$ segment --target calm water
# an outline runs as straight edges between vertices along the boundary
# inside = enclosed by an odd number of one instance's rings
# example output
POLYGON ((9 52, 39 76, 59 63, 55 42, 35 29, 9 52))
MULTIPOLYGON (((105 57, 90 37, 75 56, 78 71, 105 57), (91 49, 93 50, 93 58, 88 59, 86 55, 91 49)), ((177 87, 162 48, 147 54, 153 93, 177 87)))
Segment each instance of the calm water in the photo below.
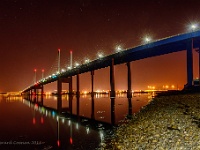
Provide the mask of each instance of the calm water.
POLYGON ((146 105, 152 98, 150 94, 137 94, 131 99, 132 107, 129 107, 130 101, 123 95, 118 95, 118 97, 111 101, 106 95, 96 95, 93 100, 89 95, 84 95, 79 98, 73 97, 72 102, 72 115, 69 115, 69 96, 62 96, 62 106, 64 110, 68 111, 68 113, 59 113, 56 111, 57 105, 57 97, 53 96, 45 96, 43 100, 43 105, 40 103, 33 103, 33 100, 29 101, 20 97, 9 97, 11 98, 0 97, 0 145, 0 149, 4 150, 13 149, 65 149, 69 150, 74 149, 93 150, 99 146, 105 135, 113 131, 110 124, 118 124, 130 113, 138 112, 142 106, 146 105), (80 117, 76 117, 78 113, 80 117))

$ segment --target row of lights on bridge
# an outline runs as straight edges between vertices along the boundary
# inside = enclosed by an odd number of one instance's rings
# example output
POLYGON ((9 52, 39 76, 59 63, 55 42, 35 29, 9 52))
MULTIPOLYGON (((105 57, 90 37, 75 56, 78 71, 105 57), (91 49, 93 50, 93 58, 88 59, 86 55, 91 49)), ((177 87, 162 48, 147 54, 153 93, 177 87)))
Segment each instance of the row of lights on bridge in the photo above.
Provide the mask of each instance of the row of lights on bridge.
MULTIPOLYGON (((194 24, 190 24, 188 29, 189 29, 190 32, 193 32, 197 30, 198 28, 198 24, 196 23, 192 23, 194 24)), ((148 35, 146 35, 143 39, 143 44, 148 44, 153 41, 151 37, 148 35)), ((123 50, 123 49, 121 45, 117 45, 115 48, 116 53, 124 51, 123 50)), ((66 72, 66 70, 66 69, 61 69, 60 73, 58 70, 56 73, 56 74, 53 74, 47 77, 47 78, 51 78, 51 77, 56 75, 57 74, 58 74, 66 72)), ((100 59, 104 57, 104 56, 103 52, 99 52, 98 54, 97 52, 98 59, 100 59)), ((84 61, 85 64, 89 63, 91 60, 88 58, 87 57, 84 61)), ((77 62, 75 62, 74 67, 75 68, 79 67, 81 65, 77 62)), ((67 70, 69 70, 73 69, 72 64, 66 68, 68 69, 67 70)), ((36 74, 37 70, 35 69, 34 68, 35 76, 35 84, 36 82, 36 74)), ((42 69, 42 80, 44 77, 44 69, 42 69)), ((70 51, 70 55, 72 52, 73 51, 70 51)), ((60 52, 60 49, 57 50, 60 52)))

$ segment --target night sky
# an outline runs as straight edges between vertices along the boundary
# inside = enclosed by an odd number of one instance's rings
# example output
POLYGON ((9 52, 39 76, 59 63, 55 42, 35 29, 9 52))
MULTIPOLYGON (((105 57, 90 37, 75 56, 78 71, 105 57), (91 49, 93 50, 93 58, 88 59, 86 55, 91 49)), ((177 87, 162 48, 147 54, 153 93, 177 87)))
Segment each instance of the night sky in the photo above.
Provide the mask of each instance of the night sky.
MULTIPOLYGON (((37 67, 37 79, 41 79, 41 69, 45 69, 45 77, 55 68, 57 53, 57 49, 61 48, 61 58, 62 66, 69 65, 69 51, 73 49, 73 62, 80 62, 87 58, 94 59, 99 51, 103 52, 106 55, 113 53, 117 45, 121 45, 124 49, 133 47, 142 43, 142 39, 145 35, 149 35, 155 40, 180 33, 186 32, 189 24, 200 21, 200 0, 117 0, 113 1, 109 0, 0 0, 0 92, 13 91, 19 91, 33 83, 34 74, 33 70, 37 67)), ((155 86, 158 88, 164 85, 178 85, 181 89, 186 82, 186 51, 180 52, 137 61, 131 63, 132 69, 132 89, 147 89, 147 85, 155 86)), ((109 68, 95 71, 95 89, 105 90, 109 89, 109 68)), ((127 83, 126 66, 123 64, 116 67, 115 71, 116 77, 116 89, 126 89, 127 83)), ((86 73, 80 75, 81 90, 90 90, 90 73, 86 73)), ((194 51, 194 78, 198 77, 198 55, 194 51)), ((55 85, 48 85, 45 90, 51 90, 56 89, 55 85)))

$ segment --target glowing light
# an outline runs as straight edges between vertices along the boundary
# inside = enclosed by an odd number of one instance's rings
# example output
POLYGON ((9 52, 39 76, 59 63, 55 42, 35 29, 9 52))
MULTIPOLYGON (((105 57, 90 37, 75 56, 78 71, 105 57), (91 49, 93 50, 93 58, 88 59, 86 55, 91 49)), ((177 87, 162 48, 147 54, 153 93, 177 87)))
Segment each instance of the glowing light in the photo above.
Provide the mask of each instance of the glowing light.
POLYGON ((62 123, 66 122, 65 121, 64 117, 62 120, 62 123))
POLYGON ((65 69, 61 69, 61 72, 65 72, 66 70, 65 69))
POLYGON ((85 59, 85 63, 89 63, 91 61, 88 59, 89 58, 85 59))
POLYGON ((68 124, 70 127, 71 124, 71 120, 68 120, 68 124))
POLYGON ((76 62, 75 63, 75 67, 78 67, 80 64, 76 62))
POLYGON ((104 135, 102 131, 100 131, 100 139, 103 140, 104 139, 104 135))
POLYGON ((55 115, 56 115, 54 111, 52 111, 52 116, 55 117, 55 115))
POLYGON ((193 23, 190 25, 190 29, 193 31, 194 31, 198 28, 198 24, 197 23, 193 23))
POLYGON ((42 116, 40 120, 41 122, 42 125, 44 122, 44 118, 42 116))
POLYGON ((145 36, 143 40, 144 43, 150 43, 152 40, 150 36, 145 36))
POLYGON ((79 125, 80 124, 76 123, 76 129, 79 129, 79 125))
POLYGON ((89 93, 87 91, 83 91, 84 95, 85 94, 89 93))
POLYGON ((99 90, 96 90, 97 93, 101 93, 103 91, 99 90))
POLYGON ((86 131, 88 135, 89 133, 89 127, 86 127, 86 131))
POLYGON ((122 47, 119 45, 117 45, 115 49, 117 51, 115 52, 119 52, 122 51, 122 47))
POLYGON ((35 116, 32 121, 33 124, 36 124, 36 121, 35 116))
POLYGON ((60 146, 60 140, 57 140, 57 144, 59 148, 60 146))
POLYGON ((98 53, 98 58, 103 58, 103 53, 98 53))
POLYGON ((68 66, 67 69, 70 70, 72 69, 71 66, 68 66))
POLYGON ((70 139, 70 144, 73 144, 73 140, 71 136, 70 139))

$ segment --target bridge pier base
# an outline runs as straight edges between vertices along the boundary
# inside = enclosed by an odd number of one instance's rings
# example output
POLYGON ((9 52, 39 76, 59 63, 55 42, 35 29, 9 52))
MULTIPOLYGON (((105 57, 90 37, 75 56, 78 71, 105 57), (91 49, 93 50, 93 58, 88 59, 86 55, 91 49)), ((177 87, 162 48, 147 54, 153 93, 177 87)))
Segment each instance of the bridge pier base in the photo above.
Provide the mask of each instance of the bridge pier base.
POLYGON ((116 95, 115 90, 115 86, 114 73, 114 60, 113 58, 111 63, 110 70, 110 85, 111 89, 110 94, 110 98, 115 98, 116 95))
MULTIPOLYGON (((39 95, 39 94, 38 90, 41 90, 41 94, 40 92, 41 97, 41 101, 43 104, 43 100, 44 86, 42 85, 35 85, 33 89, 34 91, 33 96, 34 94, 34 102, 38 102, 39 97, 38 99, 39 95)), ((32 98, 32 89, 30 90, 31 92, 31 100, 32 98)))
POLYGON ((188 41, 187 50, 187 87, 185 88, 190 87, 193 85, 193 39, 191 39, 188 41))
POLYGON ((127 72, 128 70, 127 75, 127 79, 128 83, 127 81, 128 88, 127 93, 127 98, 132 98, 132 94, 131 85, 131 71, 130 62, 127 62, 127 72))

